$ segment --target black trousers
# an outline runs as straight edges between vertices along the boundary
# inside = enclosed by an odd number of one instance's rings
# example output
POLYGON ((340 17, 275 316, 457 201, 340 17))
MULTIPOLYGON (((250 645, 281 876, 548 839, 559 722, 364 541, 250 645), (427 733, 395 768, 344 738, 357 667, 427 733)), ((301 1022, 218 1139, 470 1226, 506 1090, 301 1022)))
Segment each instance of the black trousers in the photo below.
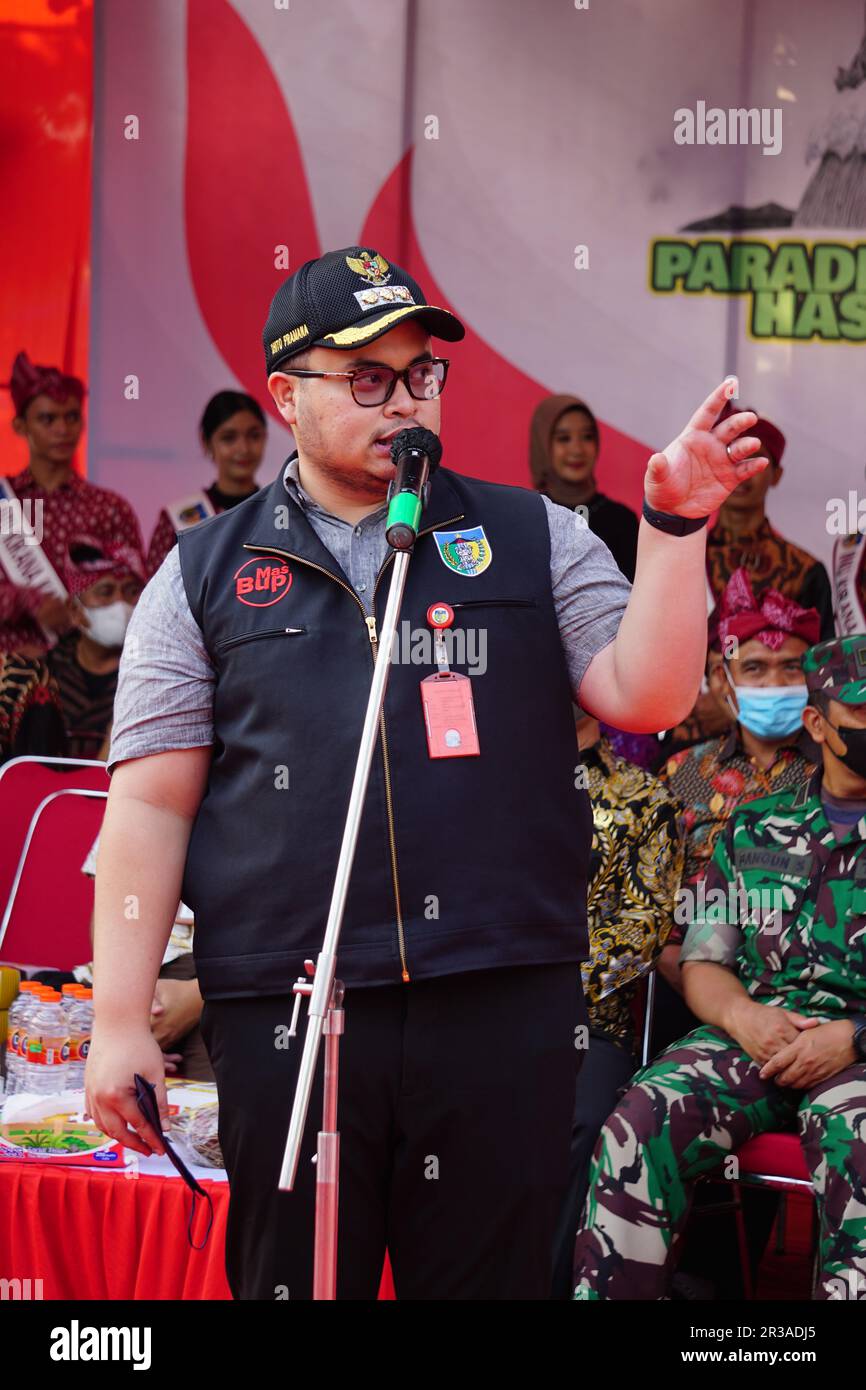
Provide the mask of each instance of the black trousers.
MULTIPOLYGON (((339 1127, 341 1138, 337 1292, 340 1299, 376 1299, 387 1247, 398 1299, 549 1299, 554 1231, 567 1187, 575 1080, 584 1053, 575 1044, 575 1029, 586 1022, 578 965, 559 964, 490 970, 378 988, 346 991, 346 1030, 340 1045, 339 1127)), ((215 1073, 220 1105, 219 1136, 231 1186, 225 1266, 235 1299, 310 1299, 312 1291, 315 1167, 311 1162, 322 1115, 322 1057, 317 1072, 294 1191, 276 1190, 303 1040, 303 1029, 286 1050, 275 1045, 291 1014, 292 997, 206 1001, 200 1025, 215 1073)))
POLYGON ((589 1047, 576 1082, 571 1141, 569 1183, 555 1233, 552 1297, 557 1300, 570 1300, 574 1285, 573 1274, 575 1239, 588 1188, 590 1166, 594 1148, 602 1127, 616 1106, 620 1090, 628 1085, 637 1068, 637 1063, 629 1051, 605 1035, 591 1034, 589 1047))

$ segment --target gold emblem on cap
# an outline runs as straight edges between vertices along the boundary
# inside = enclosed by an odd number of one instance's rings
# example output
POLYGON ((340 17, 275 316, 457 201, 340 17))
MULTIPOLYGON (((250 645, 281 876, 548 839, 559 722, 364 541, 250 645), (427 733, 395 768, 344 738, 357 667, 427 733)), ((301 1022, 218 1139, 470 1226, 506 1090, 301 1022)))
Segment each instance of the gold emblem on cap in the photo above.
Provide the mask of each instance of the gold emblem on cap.
POLYGON ((390 277, 391 271, 388 263, 380 254, 367 251, 361 251, 358 257, 346 256, 345 260, 350 269, 373 285, 384 285, 390 277))

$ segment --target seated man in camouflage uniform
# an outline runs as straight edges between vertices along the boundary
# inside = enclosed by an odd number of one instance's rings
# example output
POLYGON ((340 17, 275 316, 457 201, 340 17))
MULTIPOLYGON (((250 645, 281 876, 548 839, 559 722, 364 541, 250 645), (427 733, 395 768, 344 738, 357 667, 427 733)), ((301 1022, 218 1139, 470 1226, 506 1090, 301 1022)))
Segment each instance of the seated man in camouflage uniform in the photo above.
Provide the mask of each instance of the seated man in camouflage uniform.
POLYGON ((666 1294, 678 1238, 687 1219, 692 1179, 715 1169, 752 1135, 797 1126, 822 1213, 821 1278, 818 1297, 834 1297, 841 1278, 866 1290, 866 968, 866 635, 824 642, 807 650, 802 662, 810 699, 803 718, 822 755, 822 764, 803 785, 737 807, 718 843, 682 953, 686 1000, 704 1024, 673 1045, 643 1071, 608 1120, 594 1151, 590 1187, 575 1250, 575 1298, 658 1299, 666 1294))

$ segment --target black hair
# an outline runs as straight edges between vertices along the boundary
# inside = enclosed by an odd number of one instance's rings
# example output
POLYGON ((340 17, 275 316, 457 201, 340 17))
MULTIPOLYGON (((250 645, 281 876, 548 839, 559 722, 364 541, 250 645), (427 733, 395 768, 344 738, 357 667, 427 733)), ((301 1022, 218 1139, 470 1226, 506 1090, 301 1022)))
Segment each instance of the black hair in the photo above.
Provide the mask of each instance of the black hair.
POLYGON ((282 360, 273 370, 277 373, 292 365, 299 369, 309 369, 309 364, 310 356, 312 349, 308 348, 300 351, 282 360))
POLYGON ((201 435, 205 443, 209 443, 216 430, 235 414, 245 410, 250 412, 266 427, 266 420, 260 404, 251 396, 243 392, 232 390, 224 390, 215 394, 208 402, 202 415, 199 427, 201 435))
POLYGON ((809 690, 807 703, 818 710, 827 719, 829 715, 829 706, 831 697, 823 690, 809 690))

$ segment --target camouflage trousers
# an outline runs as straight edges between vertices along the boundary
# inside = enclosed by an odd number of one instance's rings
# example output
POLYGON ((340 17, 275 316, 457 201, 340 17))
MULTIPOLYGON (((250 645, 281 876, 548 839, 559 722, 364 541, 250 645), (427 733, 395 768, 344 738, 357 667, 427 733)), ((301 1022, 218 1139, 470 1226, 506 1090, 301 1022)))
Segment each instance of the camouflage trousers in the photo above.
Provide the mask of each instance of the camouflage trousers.
POLYGON ((606 1122, 594 1150, 589 1189, 575 1244, 575 1299, 657 1299, 665 1297, 675 1264, 677 1244, 687 1219, 695 1178, 724 1167, 726 1157, 756 1134, 797 1127, 819 1205, 821 1232, 821 1278, 817 1298, 839 1298, 843 1284, 866 1295, 866 1063, 852 1065, 806 1091, 787 1089, 759 1077, 760 1067, 721 1029, 703 1025, 675 1043, 640 1073, 606 1122))

